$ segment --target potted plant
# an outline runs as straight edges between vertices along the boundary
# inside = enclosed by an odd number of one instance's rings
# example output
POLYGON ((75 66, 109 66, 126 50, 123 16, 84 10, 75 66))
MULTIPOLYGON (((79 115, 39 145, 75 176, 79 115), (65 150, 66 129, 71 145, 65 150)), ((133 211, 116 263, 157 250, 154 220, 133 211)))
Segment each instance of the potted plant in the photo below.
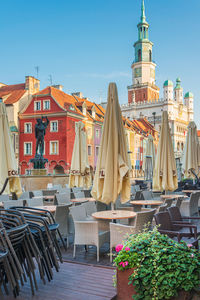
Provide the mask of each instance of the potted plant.
POLYGON ((193 248, 191 244, 187 244, 183 242, 179 244, 168 237, 159 233, 155 227, 152 231, 143 230, 145 231, 136 235, 130 235, 124 243, 116 247, 117 256, 115 257, 114 262, 117 269, 117 300, 126 300, 133 299, 138 300, 143 299, 147 300, 170 299, 178 299, 183 300, 191 298, 191 292, 200 285, 200 256, 199 251, 193 248))

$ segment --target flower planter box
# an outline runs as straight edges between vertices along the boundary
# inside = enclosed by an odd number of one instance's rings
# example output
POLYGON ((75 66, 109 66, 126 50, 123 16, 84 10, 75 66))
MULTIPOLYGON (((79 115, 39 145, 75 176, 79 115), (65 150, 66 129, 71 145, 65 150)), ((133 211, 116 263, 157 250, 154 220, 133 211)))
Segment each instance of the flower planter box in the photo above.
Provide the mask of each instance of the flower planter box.
POLYGON ((131 285, 128 285, 129 280, 129 276, 133 273, 134 269, 128 269, 124 271, 121 271, 117 269, 117 300, 128 300, 132 299, 132 295, 136 294, 134 287, 131 283, 131 285))
MULTIPOLYGON (((137 294, 136 293, 134 286, 132 284, 128 285, 129 280, 129 276, 133 273, 134 269, 128 269, 124 271, 121 271, 117 269, 117 300, 131 300, 133 295, 137 294)), ((192 298, 192 294, 188 292, 182 291, 181 291, 177 297, 172 297, 171 300, 191 300, 192 298)))

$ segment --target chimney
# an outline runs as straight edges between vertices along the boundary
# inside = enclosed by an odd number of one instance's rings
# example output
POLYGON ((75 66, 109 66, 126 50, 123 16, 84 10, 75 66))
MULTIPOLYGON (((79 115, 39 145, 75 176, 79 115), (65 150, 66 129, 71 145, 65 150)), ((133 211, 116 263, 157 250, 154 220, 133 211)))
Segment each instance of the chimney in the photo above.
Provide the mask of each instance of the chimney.
POLYGON ((29 91, 30 94, 34 94, 38 92, 39 92, 40 88, 40 80, 39 80, 32 76, 26 76, 25 79, 25 89, 29 91))
POLYGON ((51 86, 61 91, 63 91, 63 86, 59 84, 57 85, 53 85, 51 86))
POLYGON ((71 93, 72 96, 76 96, 82 99, 83 98, 83 94, 80 92, 74 92, 76 93, 71 93))

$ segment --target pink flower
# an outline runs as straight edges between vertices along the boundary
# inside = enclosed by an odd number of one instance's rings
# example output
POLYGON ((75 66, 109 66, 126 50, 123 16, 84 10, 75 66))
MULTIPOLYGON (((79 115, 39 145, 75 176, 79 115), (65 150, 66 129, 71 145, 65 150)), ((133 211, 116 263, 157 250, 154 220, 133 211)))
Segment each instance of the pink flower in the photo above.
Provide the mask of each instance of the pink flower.
POLYGON ((191 257, 194 257, 194 254, 191 254, 191 257))
POLYGON ((187 244, 187 245, 189 248, 194 246, 191 244, 187 244))
POLYGON ((127 247, 126 246, 125 251, 130 251, 130 249, 131 248, 127 247))
POLYGON ((118 252, 122 250, 123 249, 123 245, 122 244, 118 244, 116 247, 116 252, 118 252))
POLYGON ((128 261, 125 261, 124 265, 125 263, 125 266, 128 266, 128 261))
POLYGON ((124 268, 127 266, 128 266, 128 261, 124 262, 121 262, 118 264, 124 268))

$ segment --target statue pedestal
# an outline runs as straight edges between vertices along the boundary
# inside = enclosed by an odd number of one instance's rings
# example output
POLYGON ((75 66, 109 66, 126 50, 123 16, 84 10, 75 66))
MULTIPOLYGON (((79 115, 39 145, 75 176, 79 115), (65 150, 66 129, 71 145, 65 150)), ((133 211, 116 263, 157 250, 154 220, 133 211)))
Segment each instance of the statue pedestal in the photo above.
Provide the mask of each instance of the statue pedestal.
POLYGON ((47 170, 45 169, 32 169, 31 171, 31 175, 36 176, 40 176, 43 175, 41 176, 47 175, 47 170))

